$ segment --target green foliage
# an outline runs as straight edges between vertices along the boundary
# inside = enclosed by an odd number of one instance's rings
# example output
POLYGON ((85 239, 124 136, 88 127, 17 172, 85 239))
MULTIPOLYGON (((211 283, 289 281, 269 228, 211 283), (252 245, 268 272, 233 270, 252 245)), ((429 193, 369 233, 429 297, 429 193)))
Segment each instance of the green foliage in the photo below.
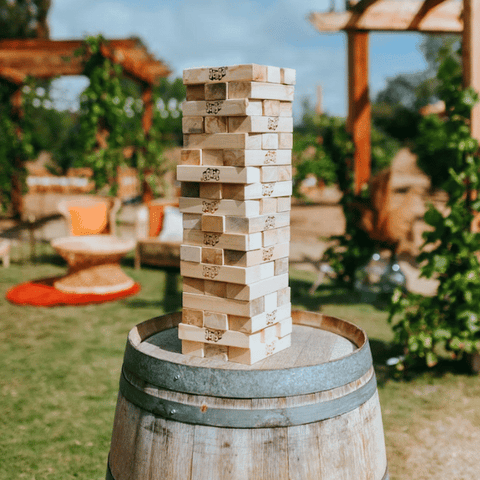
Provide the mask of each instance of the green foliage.
POLYGON ((42 37, 48 36, 48 28, 46 18, 51 4, 51 0, 0 0, 0 39, 42 37))
POLYGON ((480 190, 480 159, 478 155, 478 143, 470 134, 469 124, 472 109, 479 97, 471 88, 463 89, 461 68, 459 60, 444 50, 442 54, 443 60, 438 72, 439 92, 446 105, 447 117, 441 124, 430 119, 424 124, 441 131, 438 135, 430 131, 430 138, 438 140, 434 148, 440 148, 440 138, 444 147, 437 151, 436 168, 445 168, 449 172, 441 184, 449 196, 447 206, 448 212, 445 216, 431 205, 425 216, 425 222, 433 228, 424 235, 426 249, 418 256, 422 277, 439 279, 438 293, 433 297, 396 293, 393 299, 390 317, 397 342, 405 347, 405 364, 422 362, 431 367, 437 363, 440 349, 445 349, 454 358, 480 350, 480 264, 477 256, 480 242, 480 234, 470 231, 474 212, 480 210, 480 202, 473 193, 480 190))

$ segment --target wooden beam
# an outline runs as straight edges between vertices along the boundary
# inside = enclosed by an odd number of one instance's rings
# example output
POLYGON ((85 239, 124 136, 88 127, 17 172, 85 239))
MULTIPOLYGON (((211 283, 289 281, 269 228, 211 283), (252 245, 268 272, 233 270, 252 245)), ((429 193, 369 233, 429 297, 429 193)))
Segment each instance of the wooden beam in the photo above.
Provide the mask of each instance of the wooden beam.
POLYGON ((355 193, 359 194, 362 188, 370 180, 371 166, 371 145, 370 141, 371 121, 371 109, 369 97, 368 60, 368 32, 348 32, 348 80, 349 78, 348 91, 349 108, 348 117, 348 128, 352 135, 355 147, 354 162, 354 171, 355 193))
MULTIPOLYGON (((462 46, 463 52, 463 78, 465 87, 473 87, 480 94, 480 0, 464 0, 464 20, 465 26, 463 34, 463 41, 462 46)), ((477 104, 472 111, 471 124, 471 130, 472 136, 480 142, 480 104, 477 104)))
POLYGON ((377 31, 416 31, 428 33, 461 33, 463 29, 463 22, 461 17, 462 9, 462 3, 454 0, 443 0, 439 3, 431 1, 411 0, 396 1, 392 0, 379 0, 365 3, 365 10, 358 13, 354 10, 343 12, 332 12, 326 13, 312 12, 308 18, 315 28, 321 32, 332 32, 344 30, 377 31))
POLYGON ((26 79, 26 75, 22 72, 16 69, 7 67, 1 67, 0 65, 0 77, 1 77, 14 84, 19 85, 23 84, 26 79))
POLYGON ((142 89, 143 112, 142 119, 142 128, 146 136, 150 130, 153 123, 153 91, 151 85, 144 85, 142 89))

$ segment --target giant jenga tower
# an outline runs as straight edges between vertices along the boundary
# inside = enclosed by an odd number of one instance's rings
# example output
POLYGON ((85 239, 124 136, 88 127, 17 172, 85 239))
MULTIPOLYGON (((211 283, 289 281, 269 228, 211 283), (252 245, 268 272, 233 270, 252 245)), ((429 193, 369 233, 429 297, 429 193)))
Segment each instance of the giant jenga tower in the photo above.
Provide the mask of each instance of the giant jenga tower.
POLYGON ((290 336, 292 328, 288 266, 292 181, 291 154, 293 131, 292 106, 295 78, 295 70, 251 64, 214 68, 198 68, 185 70, 183 74, 187 95, 183 108, 184 147, 176 178, 183 183, 179 209, 183 214, 183 243, 181 247, 181 273, 183 277, 183 305, 182 322, 178 328, 184 354, 205 357, 218 357, 235 362, 251 364, 290 346, 290 336))

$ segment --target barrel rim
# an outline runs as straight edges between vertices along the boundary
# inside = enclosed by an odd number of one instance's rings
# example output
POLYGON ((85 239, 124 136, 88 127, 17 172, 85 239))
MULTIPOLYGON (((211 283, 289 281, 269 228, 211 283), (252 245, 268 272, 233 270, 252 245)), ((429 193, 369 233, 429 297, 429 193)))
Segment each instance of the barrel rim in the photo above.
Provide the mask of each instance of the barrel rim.
POLYGON ((345 385, 363 376, 372 365, 372 358, 367 336, 364 330, 348 321, 314 312, 292 311, 292 319, 294 324, 319 328, 342 336, 356 345, 357 349, 347 355, 321 364, 277 369, 255 370, 213 367, 194 365, 187 365, 183 362, 187 356, 173 352, 168 352, 169 359, 159 357, 158 353, 164 351, 157 347, 141 349, 141 344, 153 335, 167 329, 175 327, 181 320, 181 312, 176 312, 153 318, 137 325, 129 333, 124 358, 124 367, 144 381, 161 388, 185 393, 233 398, 266 398, 307 394, 330 389, 345 385))

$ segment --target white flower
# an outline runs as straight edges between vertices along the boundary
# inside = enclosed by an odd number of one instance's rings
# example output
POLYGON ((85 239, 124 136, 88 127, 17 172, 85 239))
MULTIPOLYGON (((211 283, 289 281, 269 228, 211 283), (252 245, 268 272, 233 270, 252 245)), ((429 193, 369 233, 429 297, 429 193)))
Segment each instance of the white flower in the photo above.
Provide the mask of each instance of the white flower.
POLYGON ((27 85, 25 85, 22 89, 23 93, 27 94, 31 92, 31 88, 27 85))
POLYGON ((43 97, 45 94, 46 93, 44 88, 40 87, 37 87, 35 91, 37 96, 43 97))
POLYGON ((41 101, 37 98, 35 98, 34 100, 33 98, 32 105, 36 108, 40 107, 41 103, 41 101))

